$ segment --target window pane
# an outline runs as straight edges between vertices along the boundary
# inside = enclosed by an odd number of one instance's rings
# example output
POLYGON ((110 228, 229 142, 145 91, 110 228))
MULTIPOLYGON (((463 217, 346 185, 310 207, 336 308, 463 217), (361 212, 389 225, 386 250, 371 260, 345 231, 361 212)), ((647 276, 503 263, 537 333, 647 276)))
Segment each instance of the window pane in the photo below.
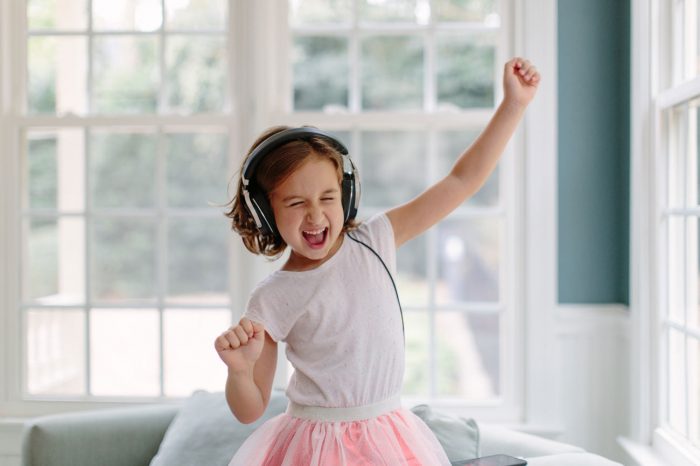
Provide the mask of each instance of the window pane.
MULTIPOLYGON (((468 148, 478 135, 480 131, 448 131, 439 133, 437 141, 437 175, 440 177, 447 175, 451 170, 458 157, 468 148)), ((466 201, 464 205, 469 206, 482 207, 493 207, 499 204, 499 166, 497 166, 482 188, 472 197, 466 201)))
POLYGON ((153 112, 157 109, 158 93, 157 38, 150 36, 131 37, 127 36, 100 36, 93 39, 94 52, 92 99, 93 111, 99 113, 128 113, 153 112))
POLYGON ((685 346, 685 336, 680 332, 670 328, 669 333, 668 362, 669 367, 668 407, 668 421, 672 428, 673 428, 683 435, 687 435, 686 423, 687 419, 688 407, 686 404, 686 369, 685 346))
POLYGON ((674 44, 678 50, 683 52, 682 57, 683 76, 681 77, 681 81, 692 79, 700 74, 700 30, 699 26, 700 20, 700 13, 697 0, 686 0, 682 2, 676 2, 676 5, 685 10, 682 13, 683 23, 675 26, 682 30, 683 34, 679 37, 682 42, 681 44, 674 44))
POLYGON ((442 34, 437 37, 437 80, 438 106, 442 108, 492 108, 494 104, 496 42, 497 34, 486 33, 477 35, 459 36, 452 34, 442 34))
POLYGON ((83 211, 85 194, 84 185, 84 133, 82 129, 48 129, 46 130, 32 130, 27 132, 27 161, 26 165, 28 182, 26 203, 30 209, 56 209, 64 212, 71 211, 83 211))
POLYGON ((361 160, 360 177, 362 184, 362 205, 383 208, 391 207, 408 201, 423 191, 426 186, 426 164, 425 155, 427 151, 425 133, 398 131, 374 131, 361 133, 361 160))
POLYGON ((694 151, 688 153, 688 168, 686 171, 688 177, 687 184, 688 194, 687 192, 688 204, 693 205, 700 206, 700 131, 697 126, 700 125, 700 110, 699 106, 700 102, 696 101, 694 111, 696 122, 694 134, 695 144, 694 151))
POLYGON ((686 138, 687 126, 688 126, 687 119, 688 114, 686 105, 680 107, 676 107, 665 115, 669 128, 668 153, 669 151, 668 172, 668 203, 671 208, 685 207, 686 194, 685 189, 686 160, 687 142, 695 138, 686 138))
POLYGON ((345 23, 351 18, 352 8, 352 0, 289 0, 290 23, 296 26, 310 24, 345 23))
POLYGON ((688 406, 689 434, 690 440, 700 446, 700 342, 695 338, 688 336, 688 386, 689 408, 688 406))
POLYGON ((84 312, 80 310, 56 309, 38 309, 28 311, 26 319, 26 334, 27 388, 29 393, 33 395, 85 395, 85 319, 84 312))
POLYGON ((695 55, 691 61, 692 76, 700 75, 700 6, 697 0, 690 0, 693 2, 694 10, 694 14, 691 20, 694 39, 692 43, 694 47, 694 55, 695 55))
POLYGON ((428 263, 427 252, 427 247, 428 235, 422 235, 404 244, 399 250, 397 256, 398 277, 395 277, 401 300, 403 306, 426 306, 428 302, 430 284, 427 275, 428 263))
POLYGON ((182 30, 226 30, 228 11, 226 0, 165 0, 165 6, 167 14, 167 29, 171 30, 175 29, 182 30))
POLYGON ((224 110, 226 106, 226 41, 224 37, 172 36, 167 36, 166 41, 166 88, 167 92, 166 103, 168 109, 180 113, 215 112, 224 110))
POLYGON ((57 228, 56 221, 49 219, 32 219, 29 225, 29 235, 22 235, 26 238, 28 263, 25 271, 25 299, 33 300, 48 296, 54 296, 58 294, 58 261, 57 228))
POLYGON ((93 28, 98 31, 110 30, 111 31, 119 30, 132 31, 154 31, 160 28, 162 23, 162 17, 161 0, 122 0, 118 1, 110 0, 92 0, 93 28))
POLYGON ((56 156, 58 139, 55 132, 29 132, 27 136, 27 174, 28 186, 27 201, 29 208, 57 209, 58 172, 57 165, 58 161, 56 156))
POLYGON ((699 221, 698 217, 688 217, 686 220, 687 226, 686 230, 687 238, 687 252, 685 256, 687 276, 685 302, 685 306, 687 309, 687 326, 695 330, 700 330, 700 246, 699 221))
POLYGON ((332 134, 336 139, 343 143, 348 150, 350 156, 353 160, 353 163, 357 164, 358 163, 354 155, 355 151, 352 142, 352 134, 350 131, 334 130, 328 130, 328 132, 332 134))
POLYGON ((669 318, 679 323, 683 324, 685 319, 684 309, 685 305, 685 273, 684 269, 685 265, 686 250, 685 245, 685 218, 676 216, 669 218, 668 243, 668 292, 669 318))
MULTIPOLYGON (((691 278, 691 284, 696 287, 695 300, 690 301, 691 310, 691 314, 695 313, 693 319, 689 324, 696 328, 700 328, 700 238, 698 238, 696 244, 698 249, 698 253, 695 271, 697 272, 691 278)), ((696 222, 698 221, 696 218, 696 222)))
POLYGON ((294 91, 294 106, 296 110, 321 110, 335 107, 348 108, 349 68, 348 47, 346 38, 319 36, 304 36, 294 38, 293 61, 294 91))
POLYGON ((43 36, 28 38, 27 51, 28 80, 27 91, 27 107, 29 113, 84 113, 86 109, 87 69, 87 42, 85 37, 64 37, 43 36))
POLYGON ((24 269, 24 299, 35 300, 43 304, 70 304, 85 302, 85 232, 84 218, 79 217, 60 217, 56 219, 33 218, 30 222, 26 243, 28 261, 24 269))
POLYGON ((169 207, 199 207, 211 209, 213 204, 226 204, 226 188, 229 176, 226 157, 228 146, 228 140, 226 135, 221 133, 171 133, 166 135, 167 177, 167 198, 169 207))
POLYGON ((171 218, 168 222, 168 279, 167 298, 169 302, 186 303, 227 303, 228 299, 226 292, 229 278, 228 273, 228 257, 226 253, 230 230, 227 222, 218 218, 171 218))
POLYGON ((433 7, 435 16, 437 21, 461 21, 483 23, 490 25, 497 26, 500 24, 500 19, 497 13, 497 2, 494 0, 433 0, 433 7))
POLYGON ((499 397, 500 375, 500 344, 499 315, 491 314, 439 311, 436 316, 437 369, 438 373, 437 386, 439 396, 455 397, 478 402, 494 400, 499 397))
POLYGON ((424 311, 406 311, 404 314, 404 320, 406 336, 406 349, 405 353, 406 363, 402 395, 406 396, 428 396, 430 389, 430 354, 429 350, 430 346, 430 325, 428 313, 424 311))
POLYGON ((157 144, 156 135, 142 132, 131 132, 131 130, 93 130, 90 139, 90 190, 93 208, 143 208, 155 206, 157 144))
POLYGON ((359 0, 359 7, 360 19, 364 21, 391 22, 409 22, 421 24, 428 24, 430 16, 430 8, 428 0, 384 0, 380 1, 372 0, 359 0))
POLYGON ((96 218, 92 227, 92 243, 90 263, 91 293, 96 300, 111 301, 154 298, 156 294, 156 269, 155 265, 156 229, 152 219, 134 218, 96 218))
POLYGON ((362 108, 368 110, 419 110, 423 108, 423 42, 421 37, 405 36, 379 36, 362 40, 361 52, 362 56, 362 108))
POLYGON ((436 300, 439 305, 473 302, 499 302, 501 259, 501 238, 502 220, 498 218, 475 218, 461 219, 452 217, 443 221, 437 225, 439 238, 438 271, 439 280, 436 284, 436 300))
POLYGON ((92 310, 90 314, 90 370, 91 394, 99 396, 160 396, 159 320, 158 311, 151 309, 138 309, 132 310, 120 309, 118 310, 92 310))
POLYGON ((231 325, 231 312, 227 309, 179 309, 165 311, 163 317, 164 339, 164 386, 165 396, 184 397, 199 389, 214 391, 222 391, 226 380, 226 368, 213 349, 213 339, 231 325))
POLYGON ((27 0, 27 16, 28 28, 31 30, 84 30, 87 26, 87 9, 85 0, 27 0))

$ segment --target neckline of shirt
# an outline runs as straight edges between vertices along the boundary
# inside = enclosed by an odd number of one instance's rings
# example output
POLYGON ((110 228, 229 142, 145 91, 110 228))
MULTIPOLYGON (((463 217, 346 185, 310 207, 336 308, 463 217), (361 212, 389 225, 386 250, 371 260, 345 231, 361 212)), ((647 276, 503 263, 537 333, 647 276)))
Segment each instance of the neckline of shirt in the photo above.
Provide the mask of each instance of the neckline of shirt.
MULTIPOLYGON (((317 267, 311 269, 298 271, 279 269, 272 273, 277 275, 300 276, 303 274, 308 274, 306 275, 314 274, 327 269, 333 265, 338 259, 341 254, 344 254, 344 252, 347 248, 346 244, 349 242, 345 236, 342 243, 334 255, 330 258, 321 264, 317 267)), ((347 232, 343 234, 347 237, 347 232)))

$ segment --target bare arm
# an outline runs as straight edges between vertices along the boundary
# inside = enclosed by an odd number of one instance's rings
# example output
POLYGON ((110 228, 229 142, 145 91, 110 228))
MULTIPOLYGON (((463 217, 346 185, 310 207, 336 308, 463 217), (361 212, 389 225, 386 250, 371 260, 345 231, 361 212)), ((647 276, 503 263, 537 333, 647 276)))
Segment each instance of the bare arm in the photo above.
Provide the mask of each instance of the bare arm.
POLYGON ((446 216, 481 188, 496 166, 506 146, 522 117, 527 106, 534 96, 540 77, 535 67, 525 60, 514 58, 505 64, 504 77, 504 98, 487 126, 471 146, 462 153, 447 176, 414 199, 387 212, 395 233, 395 240, 397 247, 425 231, 446 216))
POLYGON ((217 352, 228 368, 228 375, 225 392, 227 402, 234 416, 241 422, 247 424, 253 422, 262 416, 269 402, 277 361, 277 344, 265 331, 262 325, 243 318, 238 325, 230 328, 216 339, 215 345, 217 352))

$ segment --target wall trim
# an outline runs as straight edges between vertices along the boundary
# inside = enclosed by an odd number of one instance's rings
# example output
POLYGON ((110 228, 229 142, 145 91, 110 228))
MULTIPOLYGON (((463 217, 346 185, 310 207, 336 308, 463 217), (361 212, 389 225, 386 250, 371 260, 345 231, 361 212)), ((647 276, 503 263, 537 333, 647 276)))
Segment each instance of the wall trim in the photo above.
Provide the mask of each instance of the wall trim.
POLYGON ((621 304, 559 304, 555 313, 556 333, 559 336, 566 334, 579 334, 594 331, 604 327, 607 332, 614 331, 619 333, 623 336, 628 337, 630 332, 631 320, 630 311, 628 306, 621 304))
POLYGON ((555 360, 551 350, 554 343, 553 316, 556 306, 557 274, 557 90, 557 15, 556 0, 533 0, 529 2, 515 2, 516 27, 515 36, 515 54, 526 57, 535 63, 542 77, 537 96, 528 108, 522 126, 522 133, 525 146, 524 163, 525 183, 522 199, 524 237, 522 245, 524 252, 523 287, 525 312, 523 317, 525 361, 523 370, 524 390, 524 422, 528 424, 558 425, 560 416, 551 402, 551 391, 541 389, 541 380, 552 380, 556 375, 555 360))

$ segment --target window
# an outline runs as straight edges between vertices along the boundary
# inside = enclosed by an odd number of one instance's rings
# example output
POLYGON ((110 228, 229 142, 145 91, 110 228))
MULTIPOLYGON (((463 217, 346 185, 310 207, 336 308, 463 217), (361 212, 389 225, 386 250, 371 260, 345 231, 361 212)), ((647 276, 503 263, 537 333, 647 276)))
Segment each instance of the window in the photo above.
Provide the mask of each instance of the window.
MULTIPOLYGON (((29 0, 12 10, 18 17, 11 38, 20 42, 4 75, 21 87, 11 98, 8 130, 18 167, 15 260, 20 279, 14 312, 22 335, 15 350, 22 365, 8 368, 22 380, 16 398, 63 400, 132 400, 187 396, 194 388, 221 390, 225 374, 211 347, 212 338, 237 317, 249 290, 268 268, 245 254, 221 214, 228 182, 249 142, 261 129, 274 124, 311 124, 335 132, 348 146, 359 168, 363 190, 361 218, 408 200, 447 173, 454 160, 486 124, 500 98, 502 64, 512 52, 512 2, 504 0, 291 0, 282 6, 220 0, 161 0, 105 1, 29 0)), ((501 418, 518 419, 521 393, 518 370, 523 358, 513 331, 519 309, 520 220, 515 214, 521 175, 513 154, 507 154, 486 186, 440 225, 400 249, 398 283, 406 318, 407 350, 406 396, 483 407, 501 418)))
POLYGON ((651 88, 657 126, 652 146, 654 165, 648 176, 657 173, 656 205, 648 206, 655 229, 653 235, 658 267, 650 276, 656 297, 651 306, 652 312, 648 315, 653 347, 659 351, 647 362, 659 372, 649 374, 653 381, 660 381, 656 387, 657 399, 651 399, 653 411, 648 414, 654 447, 666 460, 678 464, 697 464, 700 455, 700 237, 698 228, 700 216, 700 144, 699 110, 700 98, 700 62, 699 58, 700 12, 697 0, 684 0, 671 2, 652 2, 647 5, 653 13, 648 21, 656 32, 655 55, 651 56, 657 88, 651 88))
MULTIPOLYGON (((292 120, 332 128, 350 147, 362 180, 361 216, 368 216, 409 200, 448 173, 452 163, 483 129, 499 98, 501 65, 508 53, 508 2, 484 1, 337 1, 291 0, 289 6, 291 76, 290 80, 292 120)), ((512 161, 506 156, 485 187, 442 223, 398 250, 398 285, 405 314, 407 366, 403 395, 482 405, 512 401, 513 394, 503 390, 513 385, 513 374, 503 364, 516 356, 508 330, 514 314, 514 236, 513 197, 515 181, 512 161)))
POLYGON ((700 133, 698 129, 698 100, 694 99, 671 107, 666 112, 669 130, 668 172, 668 194, 667 207, 664 213, 664 227, 667 231, 665 244, 667 249, 667 298, 662 334, 666 356, 667 383, 664 420, 670 429, 700 447, 700 359, 700 302, 698 295, 700 254, 698 248, 698 219, 700 215, 698 192, 698 164, 700 133))
POLYGON ((223 382, 216 357, 211 350, 211 337, 231 322, 227 255, 228 229, 211 203, 225 203, 228 166, 229 127, 225 116, 229 111, 226 4, 224 0, 67 1, 29 0, 26 5, 26 89, 18 118, 21 146, 22 274, 21 311, 23 334, 23 392, 30 397, 139 397, 186 396, 195 388, 218 389, 223 382))

